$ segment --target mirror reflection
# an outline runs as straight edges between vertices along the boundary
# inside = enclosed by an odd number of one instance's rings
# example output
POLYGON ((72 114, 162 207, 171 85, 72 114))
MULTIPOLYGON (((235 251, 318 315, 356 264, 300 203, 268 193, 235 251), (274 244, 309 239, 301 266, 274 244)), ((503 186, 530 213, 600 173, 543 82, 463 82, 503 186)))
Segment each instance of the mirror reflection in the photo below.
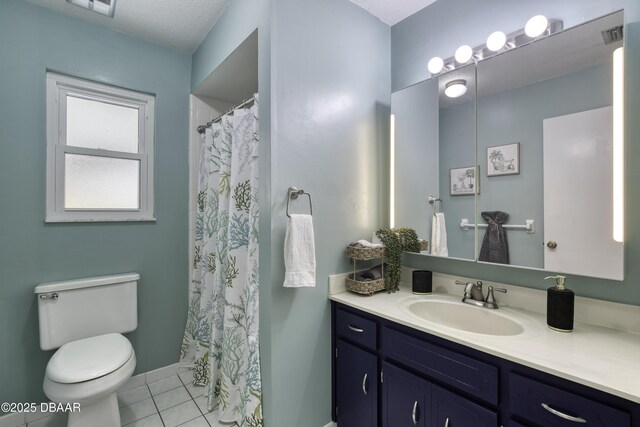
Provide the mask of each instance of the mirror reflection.
POLYGON ((396 224, 416 228, 420 237, 430 241, 430 254, 618 280, 624 279, 622 231, 614 240, 614 226, 622 227, 615 190, 622 190, 622 177, 614 184, 616 173, 622 174, 621 167, 614 167, 614 158, 622 145, 615 144, 615 123, 623 124, 613 89, 621 74, 623 12, 618 12, 510 50, 472 65, 443 74, 392 94, 392 112, 395 122, 395 206, 396 224), (464 81, 467 91, 456 99, 444 93, 460 81, 464 81), (444 231, 446 235, 446 250, 441 250, 444 231), (445 227, 434 213, 444 218, 445 227))
POLYGON ((419 237, 429 241, 428 254, 474 260, 475 236, 473 232, 463 232, 456 224, 455 217, 473 218, 475 210, 474 194, 477 190, 475 160, 475 65, 469 65, 396 92, 392 94, 392 112, 395 124, 395 161, 396 165, 395 184, 395 223, 416 229, 419 237))

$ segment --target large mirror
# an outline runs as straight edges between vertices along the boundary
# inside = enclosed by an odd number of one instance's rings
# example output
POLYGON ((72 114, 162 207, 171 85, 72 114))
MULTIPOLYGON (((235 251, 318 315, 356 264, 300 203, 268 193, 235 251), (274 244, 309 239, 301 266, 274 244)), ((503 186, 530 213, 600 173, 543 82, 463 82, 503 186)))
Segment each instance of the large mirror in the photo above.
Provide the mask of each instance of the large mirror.
POLYGON ((624 279, 623 242, 614 240, 614 172, 622 172, 614 166, 614 128, 615 116, 614 82, 622 48, 623 12, 617 12, 496 55, 469 66, 443 74, 392 94, 392 111, 395 123, 395 202, 396 224, 415 227, 420 237, 430 241, 430 250, 422 253, 617 280, 624 279), (444 90, 451 81, 463 80, 467 86, 466 94, 457 98, 446 97, 444 90), (438 246, 440 224, 433 214, 443 212, 448 250, 442 253, 438 246), (442 200, 429 203, 429 196, 442 200))
POLYGON ((475 260, 475 236, 473 232, 463 232, 455 226, 454 218, 474 218, 476 185, 475 150, 476 133, 475 122, 475 76, 476 70, 475 65, 469 65, 398 91, 392 94, 392 112, 395 160, 395 224, 414 228, 420 238, 429 241, 428 254, 471 260, 475 260))

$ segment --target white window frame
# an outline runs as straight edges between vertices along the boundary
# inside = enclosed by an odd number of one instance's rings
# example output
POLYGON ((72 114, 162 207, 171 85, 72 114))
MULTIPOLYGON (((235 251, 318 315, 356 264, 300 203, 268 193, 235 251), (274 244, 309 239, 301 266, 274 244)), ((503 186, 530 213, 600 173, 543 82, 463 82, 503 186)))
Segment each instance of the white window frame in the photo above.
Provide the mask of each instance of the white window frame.
POLYGON ((154 126, 155 96, 49 72, 47 72, 46 106, 47 110, 47 159, 46 182, 46 222, 155 221, 154 212, 154 126), (64 202, 65 180, 65 154, 77 154, 139 161, 140 168, 139 209, 65 209, 64 202), (76 97, 138 109, 139 127, 139 142, 138 153, 134 153, 70 146, 66 144, 67 126, 67 93, 76 97))

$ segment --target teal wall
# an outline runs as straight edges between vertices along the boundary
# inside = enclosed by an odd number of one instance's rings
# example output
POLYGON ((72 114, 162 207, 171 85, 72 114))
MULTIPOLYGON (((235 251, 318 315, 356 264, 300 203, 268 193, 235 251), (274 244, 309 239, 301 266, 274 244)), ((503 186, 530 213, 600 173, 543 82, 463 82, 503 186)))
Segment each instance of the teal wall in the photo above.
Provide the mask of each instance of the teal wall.
MULTIPOLYGON (((612 61, 587 69, 504 92, 483 97, 478 100, 477 150, 479 162, 483 167, 481 192, 478 198, 478 212, 499 210, 509 213, 509 224, 525 224, 526 219, 535 219, 535 233, 512 232, 508 233, 510 261, 513 265, 544 268, 544 228, 543 123, 545 119, 612 105, 612 61), (496 177, 486 177, 486 159, 487 147, 512 143, 520 142, 520 174, 496 177)), ((479 235, 480 246, 486 230, 480 230, 479 235)), ((480 65, 478 70, 479 82, 483 71, 480 65)), ((580 168, 577 160, 571 167, 580 168)))
POLYGON ((430 221, 433 209, 427 202, 429 195, 439 195, 438 157, 439 147, 439 98, 438 79, 431 79, 396 92, 391 95, 391 110, 395 117, 395 164, 400 166, 395 175, 395 208, 395 223, 414 228, 419 238, 430 240, 431 230, 430 221))
MULTIPOLYGON (((343 248, 349 241, 367 237, 386 221, 388 201, 385 195, 390 93, 390 30, 387 26, 347 0, 284 0, 276 2, 234 0, 194 55, 192 89, 206 78, 226 56, 213 60, 215 49, 231 53, 246 36, 237 36, 236 29, 241 27, 247 36, 258 26, 259 52, 261 216, 260 223, 261 262, 260 329, 265 426, 324 426, 331 417, 330 336, 330 308, 326 288, 329 275, 350 268, 343 248), (317 267, 317 288, 283 289, 284 274, 283 245, 286 223, 285 209, 287 189, 293 185, 305 189, 313 196, 317 267)), ((293 211, 308 212, 304 201, 292 205, 293 211)))
MULTIPOLYGON (((465 218, 474 224, 475 208, 475 200, 473 195, 451 195, 450 187, 451 183, 451 169, 473 166, 475 162, 476 106, 473 99, 447 108, 439 110, 440 141, 439 160, 439 196, 442 200, 442 210, 445 214, 445 219, 449 257, 454 257, 466 259, 475 259, 475 234, 473 229, 463 230, 459 227, 461 219, 465 218)), ((484 191, 482 179, 484 168, 480 167, 480 181, 476 176, 476 185, 480 184, 480 194, 484 191)))
POLYGON ((269 3, 263 0, 231 0, 224 13, 216 23, 196 50, 192 56, 191 89, 194 90, 257 28, 266 15, 268 8, 263 7, 269 3))
MULTIPOLYGON (((640 168, 636 167, 635 160, 640 158, 640 121, 634 119, 640 114, 640 20, 640 2, 632 0, 570 0, 559 2, 551 0, 513 2, 505 0, 491 0, 480 2, 469 0, 452 0, 444 2, 437 2, 398 24, 392 27, 392 87, 396 90, 426 78, 425 64, 432 55, 449 56, 458 45, 465 43, 473 45, 482 43, 487 34, 499 27, 507 33, 521 27, 529 17, 541 13, 554 18, 563 19, 566 28, 620 9, 625 8, 625 31, 626 139, 626 235, 625 240, 626 280, 619 282, 569 275, 568 284, 578 295, 583 296, 640 305, 640 266, 637 262, 640 257, 640 223, 632 219, 640 217, 640 186, 634 183, 640 182, 640 168)), ((546 274, 542 271, 412 255, 405 255, 405 265, 415 268, 423 268, 446 273, 536 288, 548 288, 543 279, 546 274)))
POLYGON ((0 401, 21 402, 39 402, 45 399, 42 388, 46 363, 52 352, 40 351, 36 300, 32 291, 37 284, 43 282, 134 271, 141 274, 138 290, 139 323, 136 331, 129 334, 138 358, 137 372, 148 371, 177 362, 186 317, 188 272, 187 247, 188 170, 187 154, 190 66, 190 56, 133 38, 17 0, 1 0, 0 6, 0 155, 0 401), (155 146, 155 209, 157 223, 45 224, 45 73, 47 69, 156 95, 155 146))
MULTIPOLYGON (((271 167, 271 225, 272 240, 270 249, 272 270, 270 287, 271 297, 271 415, 264 425, 282 427, 322 427, 330 421, 330 389, 330 305, 327 298, 328 275, 349 270, 349 261, 344 255, 344 247, 351 241, 367 238, 385 221, 387 180, 384 166, 387 162, 388 128, 379 124, 388 123, 390 99, 390 31, 388 26, 347 0, 280 0, 272 2, 271 53, 272 68, 271 167), (283 289, 282 284, 284 276, 283 245, 286 223, 285 209, 287 189, 292 184, 312 194, 317 266, 317 287, 304 289, 283 289)), ((297 212, 309 212, 305 200, 301 199, 291 206, 297 212)))

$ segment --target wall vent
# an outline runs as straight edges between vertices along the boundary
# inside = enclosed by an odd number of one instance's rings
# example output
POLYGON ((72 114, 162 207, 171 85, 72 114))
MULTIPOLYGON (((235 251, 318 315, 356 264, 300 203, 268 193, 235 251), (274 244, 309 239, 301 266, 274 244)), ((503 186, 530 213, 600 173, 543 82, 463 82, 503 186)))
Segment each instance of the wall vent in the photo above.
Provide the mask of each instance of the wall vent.
POLYGON ((601 32, 605 45, 607 45, 618 42, 623 40, 623 26, 619 25, 603 31, 601 32))

